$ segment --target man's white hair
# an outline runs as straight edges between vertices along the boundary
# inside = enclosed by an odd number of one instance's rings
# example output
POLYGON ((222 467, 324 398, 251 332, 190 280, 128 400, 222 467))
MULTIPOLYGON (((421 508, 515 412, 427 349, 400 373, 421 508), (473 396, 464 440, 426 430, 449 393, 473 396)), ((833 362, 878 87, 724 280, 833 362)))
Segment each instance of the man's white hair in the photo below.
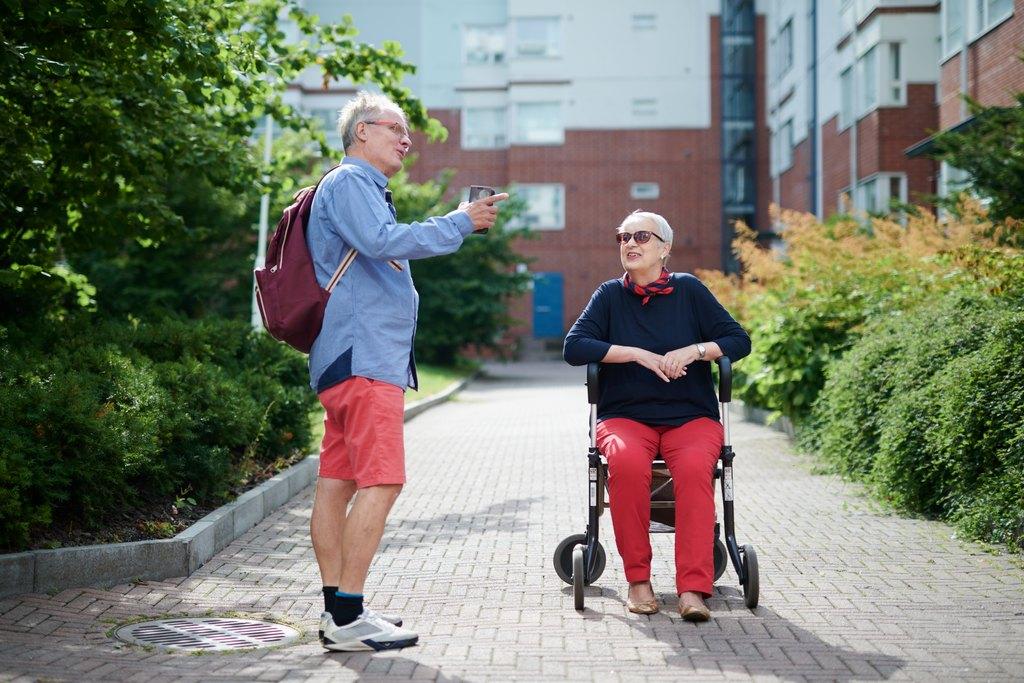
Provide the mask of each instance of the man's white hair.
POLYGON ((341 135, 343 148, 347 151, 355 139, 355 132, 357 124, 361 122, 375 119, 386 111, 395 111, 405 117, 400 107, 389 98, 383 95, 366 91, 360 91, 339 111, 338 124, 338 131, 341 135))
POLYGON ((635 210, 624 219, 620 226, 620 229, 626 229, 644 222, 648 228, 653 228, 653 231, 667 244, 671 246, 673 242, 673 230, 665 218, 658 214, 639 210, 635 210))

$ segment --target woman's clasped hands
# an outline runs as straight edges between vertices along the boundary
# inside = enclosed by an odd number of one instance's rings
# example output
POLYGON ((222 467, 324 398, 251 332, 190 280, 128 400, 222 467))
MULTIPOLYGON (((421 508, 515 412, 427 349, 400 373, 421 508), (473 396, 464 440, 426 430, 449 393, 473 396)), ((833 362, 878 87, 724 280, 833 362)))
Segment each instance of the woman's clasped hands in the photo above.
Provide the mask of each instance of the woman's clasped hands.
POLYGON ((663 355, 648 351, 639 349, 635 361, 653 372, 661 379, 666 382, 673 380, 686 375, 687 366, 699 358, 699 353, 695 346, 690 345, 671 351, 663 355))

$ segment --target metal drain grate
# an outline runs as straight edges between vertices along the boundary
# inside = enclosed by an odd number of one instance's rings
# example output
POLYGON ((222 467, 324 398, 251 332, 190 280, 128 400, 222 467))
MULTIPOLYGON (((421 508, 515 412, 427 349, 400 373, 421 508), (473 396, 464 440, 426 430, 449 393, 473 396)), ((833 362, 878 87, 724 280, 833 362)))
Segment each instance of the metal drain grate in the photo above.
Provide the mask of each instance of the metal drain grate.
POLYGON ((175 650, 208 651, 260 648, 286 644, 296 639, 299 634, 295 629, 275 623, 247 619, 227 618, 173 618, 132 624, 118 629, 115 635, 118 639, 134 644, 175 650))

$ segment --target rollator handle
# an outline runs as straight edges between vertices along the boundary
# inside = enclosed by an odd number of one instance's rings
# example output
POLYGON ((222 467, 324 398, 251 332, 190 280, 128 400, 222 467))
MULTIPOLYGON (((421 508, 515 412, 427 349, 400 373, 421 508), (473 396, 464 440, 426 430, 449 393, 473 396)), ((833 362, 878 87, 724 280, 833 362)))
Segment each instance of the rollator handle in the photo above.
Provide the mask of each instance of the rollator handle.
POLYGON ((731 361, 728 356, 723 356, 715 361, 719 366, 719 403, 729 403, 731 400, 731 361))
POLYGON ((600 363, 596 362, 591 362, 587 364, 587 379, 586 383, 588 390, 588 402, 593 405, 597 405, 599 398, 599 389, 598 380, 600 367, 600 363))

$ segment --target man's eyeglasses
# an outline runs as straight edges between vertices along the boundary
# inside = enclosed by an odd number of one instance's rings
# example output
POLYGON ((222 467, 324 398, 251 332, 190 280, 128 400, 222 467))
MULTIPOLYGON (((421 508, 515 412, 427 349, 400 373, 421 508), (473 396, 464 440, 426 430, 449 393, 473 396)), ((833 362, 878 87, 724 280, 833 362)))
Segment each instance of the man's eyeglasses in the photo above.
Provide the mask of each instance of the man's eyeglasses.
POLYGON ((363 123, 387 127, 397 136, 401 139, 402 138, 410 137, 409 130, 399 122, 395 121, 379 120, 368 120, 363 123))
POLYGON ((633 233, 622 231, 616 233, 616 241, 620 244, 624 244, 629 242, 631 238, 634 239, 637 244, 646 244, 653 236, 663 242, 665 241, 658 235, 651 231, 643 230, 633 232, 633 233))

